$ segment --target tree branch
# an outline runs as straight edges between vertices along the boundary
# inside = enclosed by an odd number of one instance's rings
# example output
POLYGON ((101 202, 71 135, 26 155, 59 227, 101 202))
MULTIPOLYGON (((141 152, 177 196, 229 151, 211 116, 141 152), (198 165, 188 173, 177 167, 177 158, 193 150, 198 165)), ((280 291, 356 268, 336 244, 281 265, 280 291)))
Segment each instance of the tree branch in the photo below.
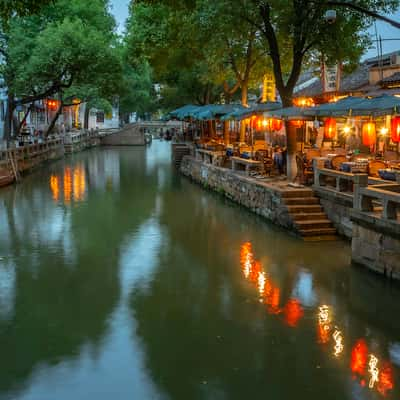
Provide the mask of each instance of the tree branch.
POLYGON ((327 5, 332 6, 343 7, 351 9, 358 12, 383 21, 388 23, 393 26, 399 29, 400 29, 400 23, 385 16, 379 14, 374 11, 369 10, 352 2, 342 1, 329 1, 328 0, 327 5))

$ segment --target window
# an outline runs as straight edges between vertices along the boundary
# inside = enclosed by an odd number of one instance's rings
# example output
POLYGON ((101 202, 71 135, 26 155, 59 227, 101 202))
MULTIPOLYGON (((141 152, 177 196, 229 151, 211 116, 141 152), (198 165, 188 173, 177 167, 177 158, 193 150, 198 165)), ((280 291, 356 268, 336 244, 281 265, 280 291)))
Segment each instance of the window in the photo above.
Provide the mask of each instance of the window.
POLYGON ((99 123, 104 123, 104 112, 97 112, 96 115, 96 122, 99 123))

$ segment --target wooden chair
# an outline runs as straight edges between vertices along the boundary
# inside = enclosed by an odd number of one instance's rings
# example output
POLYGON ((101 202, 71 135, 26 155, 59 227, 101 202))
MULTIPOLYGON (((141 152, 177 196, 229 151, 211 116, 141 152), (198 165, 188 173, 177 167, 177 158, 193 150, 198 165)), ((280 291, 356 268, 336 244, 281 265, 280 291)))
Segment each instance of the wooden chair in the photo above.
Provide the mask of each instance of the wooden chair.
POLYGON ((383 169, 387 168, 386 167, 385 163, 382 161, 376 160, 374 160, 369 163, 369 175, 373 177, 379 177, 379 175, 378 170, 383 169))
POLYGON ((306 152, 306 157, 308 162, 312 162, 312 159, 316 157, 320 157, 321 155, 321 151, 318 149, 311 149, 306 152))
POLYGON ((255 154, 255 158, 257 161, 261 161, 263 163, 264 171, 264 172, 270 176, 273 169, 273 162, 272 158, 268 156, 268 151, 266 150, 257 150, 255 154))
POLYGON ((339 170, 342 163, 347 161, 347 160, 346 156, 340 155, 333 157, 331 161, 332 168, 335 170, 339 170))
POLYGON ((295 180, 299 179, 299 180, 301 184, 305 184, 312 183, 314 175, 314 174, 311 168, 306 165, 303 159, 300 155, 296 155, 297 173, 295 180))
POLYGON ((384 159, 388 161, 394 161, 399 159, 399 155, 394 151, 386 151, 384 155, 384 159))

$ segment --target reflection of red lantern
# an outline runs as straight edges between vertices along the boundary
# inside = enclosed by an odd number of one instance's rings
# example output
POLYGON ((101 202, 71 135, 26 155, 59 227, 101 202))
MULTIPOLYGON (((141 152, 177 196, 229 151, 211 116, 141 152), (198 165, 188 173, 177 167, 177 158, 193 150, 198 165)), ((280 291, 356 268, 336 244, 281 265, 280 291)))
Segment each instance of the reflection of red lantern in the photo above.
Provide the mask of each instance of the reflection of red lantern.
POLYGON ((391 121, 391 137, 392 141, 396 143, 400 142, 400 118, 398 115, 397 117, 393 117, 391 121))
POLYGON ((368 359, 368 348, 366 343, 364 339, 359 339, 353 348, 351 354, 351 364, 350 364, 352 372, 356 375, 363 376, 365 375, 368 359))
POLYGON ((325 139, 332 139, 335 137, 336 133, 336 120, 333 118, 327 118, 324 123, 324 135, 325 139))
POLYGON ((369 123, 364 123, 362 127, 362 141, 365 146, 370 146, 375 145, 376 141, 376 127, 375 123, 371 122, 367 122, 369 123))

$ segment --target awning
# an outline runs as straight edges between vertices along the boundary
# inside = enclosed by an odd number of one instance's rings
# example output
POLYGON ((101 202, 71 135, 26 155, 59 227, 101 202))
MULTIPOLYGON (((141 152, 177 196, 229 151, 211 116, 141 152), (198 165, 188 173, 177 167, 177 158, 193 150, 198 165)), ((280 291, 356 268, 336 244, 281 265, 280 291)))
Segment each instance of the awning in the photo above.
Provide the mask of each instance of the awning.
POLYGON ((265 102, 267 103, 262 103, 250 106, 251 107, 237 106, 236 105, 236 109, 230 113, 227 114, 220 119, 224 120, 242 120, 250 117, 253 115, 259 115, 264 113, 264 112, 283 108, 282 107, 282 104, 278 102, 265 102))
POLYGON ((312 107, 305 111, 305 115, 314 116, 328 117, 333 116, 346 116, 350 114, 353 115, 352 110, 354 110, 356 106, 363 104, 368 99, 357 97, 350 96, 336 102, 328 103, 323 104, 315 107, 312 107))
POLYGON ((273 118, 287 120, 313 120, 312 116, 306 114, 314 107, 298 107, 292 106, 294 107, 289 107, 277 110, 267 112, 263 113, 266 118, 273 118))

